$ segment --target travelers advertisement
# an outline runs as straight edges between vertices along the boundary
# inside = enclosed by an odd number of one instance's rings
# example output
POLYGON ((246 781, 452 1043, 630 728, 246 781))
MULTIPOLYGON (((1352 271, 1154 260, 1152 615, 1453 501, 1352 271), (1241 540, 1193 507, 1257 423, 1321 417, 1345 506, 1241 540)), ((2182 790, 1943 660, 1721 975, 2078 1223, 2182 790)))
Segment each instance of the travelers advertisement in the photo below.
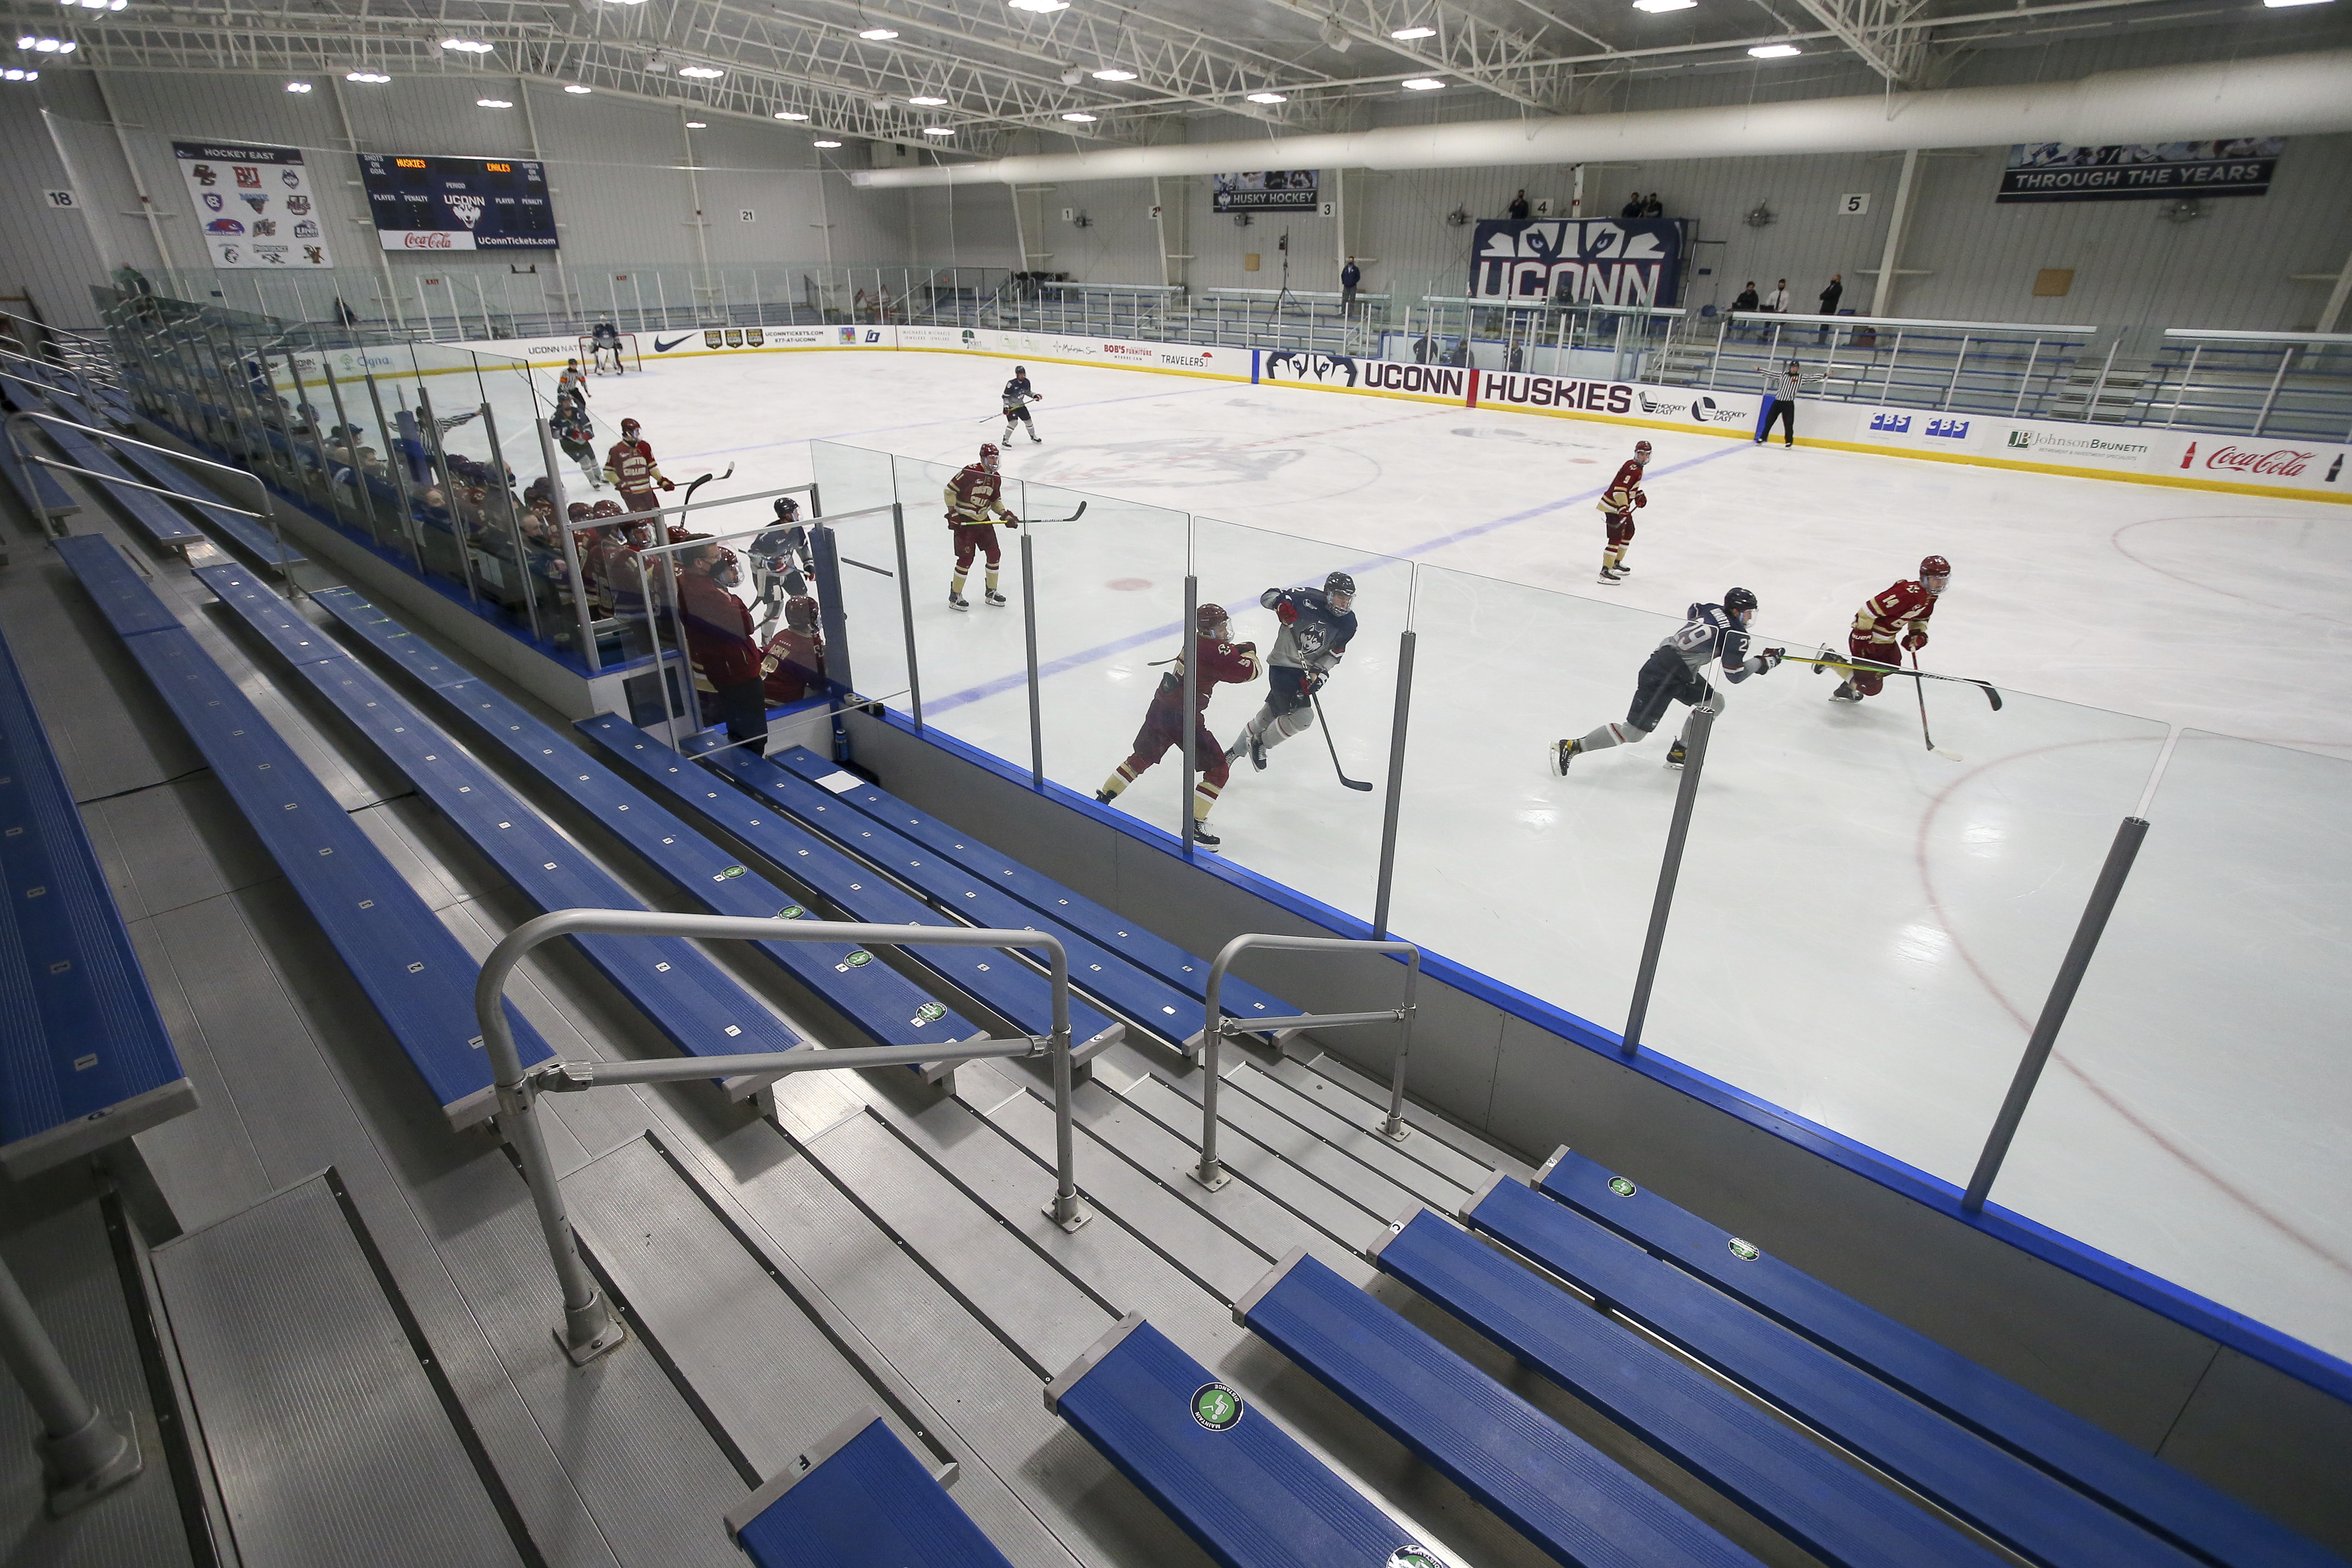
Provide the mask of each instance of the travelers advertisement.
POLYGON ((1535 305, 1546 302, 1672 306, 1678 300, 1688 219, 1484 220, 1475 226, 1468 296, 1477 301, 1535 305))
POLYGON ((172 145, 214 267, 221 268, 323 268, 334 266, 302 154, 299 149, 232 143, 174 141, 172 145))
POLYGON ((1213 210, 1217 214, 1268 212, 1316 212, 1319 205, 1318 170, 1288 170, 1213 174, 1213 210))
POLYGON ((2069 202, 2266 195, 2286 139, 2269 137, 2141 145, 2081 145, 2050 142, 2011 145, 1996 204, 2069 202))

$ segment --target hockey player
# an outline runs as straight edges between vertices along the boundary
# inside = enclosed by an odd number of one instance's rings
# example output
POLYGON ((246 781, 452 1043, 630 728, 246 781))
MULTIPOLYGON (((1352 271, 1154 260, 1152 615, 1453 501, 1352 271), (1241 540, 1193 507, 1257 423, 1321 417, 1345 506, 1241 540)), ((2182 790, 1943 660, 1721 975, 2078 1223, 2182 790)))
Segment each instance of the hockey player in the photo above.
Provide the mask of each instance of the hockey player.
MULTIPOLYGON (((1674 701, 1696 707, 1711 700, 1719 712, 1725 700, 1704 676, 1709 663, 1719 661, 1729 684, 1769 672, 1782 660, 1784 650, 1774 647, 1750 656, 1746 627, 1758 607, 1755 595, 1743 587, 1729 589, 1721 604, 1692 604, 1684 625, 1653 649, 1637 676, 1636 689, 1625 722, 1603 724, 1581 738, 1558 740, 1551 753, 1555 771, 1564 775, 1574 758, 1592 752, 1642 742, 1655 729, 1674 701)), ((1669 752, 1665 765, 1678 770, 1685 762, 1687 724, 1669 752)))
POLYGON ((1605 519, 1606 539, 1598 582, 1613 586, 1631 572, 1622 562, 1635 531, 1632 512, 1646 506, 1646 497, 1639 483, 1653 451, 1652 443, 1643 440, 1637 442, 1633 456, 1622 464, 1597 503, 1605 519))
POLYGON ((625 365, 620 351, 620 336, 615 326, 609 321, 599 321, 592 330, 591 345, 594 374, 624 374, 625 365))
POLYGON ((982 444, 976 462, 959 471, 943 489, 947 518, 957 551, 948 601, 958 611, 971 607, 962 592, 976 552, 986 559, 983 598, 989 605, 1003 607, 1009 601, 998 591, 1001 554, 995 526, 1000 521, 1018 526, 1019 519, 1003 505, 1003 481, 998 471, 1000 453, 995 444, 982 444))
POLYGON ((654 512, 660 506, 653 493, 655 486, 665 491, 676 489, 675 484, 662 475, 649 444, 641 439, 641 427, 635 418, 625 418, 621 423, 621 438, 609 448, 602 478, 619 490, 623 503, 631 512, 654 512))
POLYGON ((806 593, 807 578, 814 573, 813 554, 805 526, 800 522, 800 505, 793 497, 785 496, 774 498, 775 525, 759 534, 748 548, 759 618, 764 631, 784 612, 788 600, 806 593))
POLYGON ((677 594, 694 685, 701 698, 704 721, 724 721, 731 742, 743 743, 753 754, 763 752, 768 740, 761 652, 752 639, 750 610, 733 591, 740 580, 740 567, 734 553, 712 541, 692 545, 679 553, 677 594))
POLYGON ((1007 443, 1011 441, 1016 424, 1026 426, 1033 444, 1042 441, 1027 407, 1028 404, 1042 400, 1042 395, 1035 394, 1024 366, 1016 365, 1013 378, 1006 383, 1002 395, 1005 428, 1002 440, 1007 443))
POLYGON ((1351 607, 1357 586, 1349 573, 1330 572, 1321 588, 1267 589, 1261 596, 1261 606, 1274 611, 1282 626, 1267 662, 1269 683, 1265 703, 1227 753, 1229 759, 1247 752, 1255 768, 1265 770, 1269 749, 1313 725, 1312 700, 1344 655, 1359 626, 1351 607))
POLYGON ((560 397, 549 422, 550 430, 565 454, 578 464, 593 490, 602 489, 604 483, 603 469, 597 462, 593 446, 593 426, 583 402, 573 399, 560 397))
MULTIPOLYGON (((1856 614, 1849 637, 1849 649, 1855 659, 1885 666, 1901 666, 1903 650, 1917 651, 1928 643, 1927 624, 1949 580, 1952 567, 1943 556, 1931 554, 1920 563, 1917 579, 1899 581, 1866 602, 1856 614)), ((1855 702, 1883 691, 1884 675, 1876 670, 1855 669, 1832 693, 1832 700, 1855 702)))
POLYGON ((761 664, 766 699, 772 705, 801 701, 814 691, 823 690, 825 679, 825 647, 819 624, 819 605, 814 598, 803 594, 792 596, 783 605, 784 626, 768 642, 761 664))
MULTIPOLYGON (((1255 643, 1234 643, 1228 612, 1221 605, 1208 604, 1197 607, 1193 655, 1197 659, 1198 681, 1191 745, 1197 775, 1192 806, 1195 842, 1213 848, 1222 841, 1207 830, 1208 815, 1230 777, 1229 757, 1205 725, 1204 719, 1213 689, 1219 683, 1238 684, 1256 679, 1260 665, 1255 643)), ((1108 805, 1182 740, 1183 662, 1181 655, 1171 668, 1164 671, 1128 758, 1109 775, 1095 799, 1108 805)))
POLYGON ((559 377, 556 398, 559 406, 568 399, 579 401, 583 406, 587 397, 585 391, 586 377, 576 358, 567 360, 565 368, 559 377))

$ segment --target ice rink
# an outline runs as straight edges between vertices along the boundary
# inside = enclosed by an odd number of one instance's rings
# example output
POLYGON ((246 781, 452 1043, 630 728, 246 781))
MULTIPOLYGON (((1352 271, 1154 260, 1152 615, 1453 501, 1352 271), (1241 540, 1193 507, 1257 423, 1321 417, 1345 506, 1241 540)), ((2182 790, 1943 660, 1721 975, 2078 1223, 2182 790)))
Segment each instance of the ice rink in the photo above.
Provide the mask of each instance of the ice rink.
MULTIPOLYGON (((1187 562, 1245 639, 1273 640, 1258 591, 1348 568, 1359 577, 1361 636, 1323 697, 1342 766, 1359 780, 1383 778, 1401 630, 1418 637, 1392 925, 1399 934, 1613 1029, 1622 1024, 1677 777, 1662 766, 1666 735, 1549 773, 1549 743, 1624 714, 1635 668, 1691 601, 1750 587, 1767 642, 1840 645, 1856 605, 1937 552, 1956 567, 1923 664, 1998 684, 2002 711, 1969 686, 1928 684, 1929 752, 1909 681, 1856 709, 1826 700, 1835 679, 1796 662, 1734 689, 1716 729, 1644 1047, 1946 1180, 1964 1184, 2120 818, 2139 809, 2152 830, 1993 1199, 2336 1355, 2352 1357, 2352 1160, 2341 1110, 2352 1092, 2352 960, 2342 890, 2352 884, 2352 516, 2337 506, 2015 472, 1315 391, 1033 364, 1044 443, 1006 447, 1029 514, 1055 515, 1092 496, 1085 520, 1034 528, 1047 774, 1090 793, 1123 757, 1177 635, 1187 562), (1598 586, 1598 489, 1638 437, 1656 445, 1627 584, 1598 586)), ((893 494, 904 500, 926 720, 1024 765, 1029 754, 1017 535, 1005 531, 1007 609, 951 610, 938 484, 1003 428, 991 411, 1010 365, 990 358, 908 353, 750 354, 674 363, 590 388, 602 444, 634 416, 675 480, 737 464, 704 498, 808 480, 814 439, 864 450, 823 453, 829 511, 893 494)), ((1312 731, 1237 773, 1212 819, 1228 858, 1360 916, 1372 904, 1381 795, 1344 791, 1312 731)), ((896 581, 851 569, 844 579, 858 687, 878 696, 906 686, 896 581)), ((1118 804, 1171 830, 1180 810, 1173 755, 1118 804)), ((845 524, 845 554, 891 568, 887 522, 845 524)), ((1230 742, 1260 693, 1220 690, 1208 723, 1230 742)), ((710 514, 711 529, 753 523, 766 503, 710 514)))

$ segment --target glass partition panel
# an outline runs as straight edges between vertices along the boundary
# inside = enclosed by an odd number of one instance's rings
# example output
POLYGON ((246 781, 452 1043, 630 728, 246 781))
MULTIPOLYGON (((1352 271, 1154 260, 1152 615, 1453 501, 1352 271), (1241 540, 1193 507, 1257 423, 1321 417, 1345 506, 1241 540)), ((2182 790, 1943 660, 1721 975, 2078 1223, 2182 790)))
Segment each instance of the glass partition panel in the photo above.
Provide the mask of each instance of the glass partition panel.
MULTIPOLYGON (((891 455, 825 441, 811 441, 812 469, 825 520, 848 519, 832 523, 840 563, 841 603, 847 666, 855 690, 907 711, 909 685, 905 626, 898 572, 898 541, 889 511, 897 497, 891 455)), ((916 536, 911 524, 908 537, 911 565, 916 536)), ((837 655, 831 673, 838 679, 842 657, 837 655)))
MULTIPOLYGON (((1830 700, 1842 672, 1813 673, 1801 656, 1818 645, 1759 634, 1756 645, 1790 647, 1789 662, 1730 689, 1714 728, 1643 1044, 1958 1185, 1966 1183, 2025 1040, 2078 922, 2118 822, 2137 807, 2168 730, 2159 722, 2007 691, 1998 711, 1979 686, 1885 676, 1883 691, 1855 705, 1830 700), (1927 749, 1920 713, 1921 686, 1937 751, 1927 749)), ((1628 761, 1662 808, 1675 781, 1661 769, 1664 734, 1628 761)))
POLYGON ((2148 833, 1990 1199, 2335 1355, 2352 1358, 2352 1140, 2344 1111, 2352 1086, 2346 1020, 2352 1013, 2352 763, 2300 750, 2190 731, 2181 733, 2147 812, 2148 833))

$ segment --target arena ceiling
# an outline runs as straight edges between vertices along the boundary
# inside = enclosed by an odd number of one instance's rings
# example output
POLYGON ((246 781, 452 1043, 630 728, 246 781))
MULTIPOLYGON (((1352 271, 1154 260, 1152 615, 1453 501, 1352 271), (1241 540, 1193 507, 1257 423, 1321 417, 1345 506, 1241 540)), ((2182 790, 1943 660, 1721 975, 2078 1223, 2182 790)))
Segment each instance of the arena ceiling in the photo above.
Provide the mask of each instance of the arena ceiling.
POLYGON ((266 73, 341 85, 346 74, 521 77, 935 150, 940 156, 1000 154, 1020 131, 1065 133, 1085 145, 1137 145, 1187 139, 1189 119, 1235 114, 1283 132, 1330 132, 1381 122, 1409 104, 1450 120, 1579 112, 1629 77, 1712 68, 1765 71, 1831 59, 1894 89, 1937 86, 1971 52, 2114 31, 2243 19, 2251 32, 2279 13, 2246 0, 205 0, 161 5, 146 0, 0 0, 16 27, 75 42, 71 62, 51 54, 41 65, 131 71, 266 73))

